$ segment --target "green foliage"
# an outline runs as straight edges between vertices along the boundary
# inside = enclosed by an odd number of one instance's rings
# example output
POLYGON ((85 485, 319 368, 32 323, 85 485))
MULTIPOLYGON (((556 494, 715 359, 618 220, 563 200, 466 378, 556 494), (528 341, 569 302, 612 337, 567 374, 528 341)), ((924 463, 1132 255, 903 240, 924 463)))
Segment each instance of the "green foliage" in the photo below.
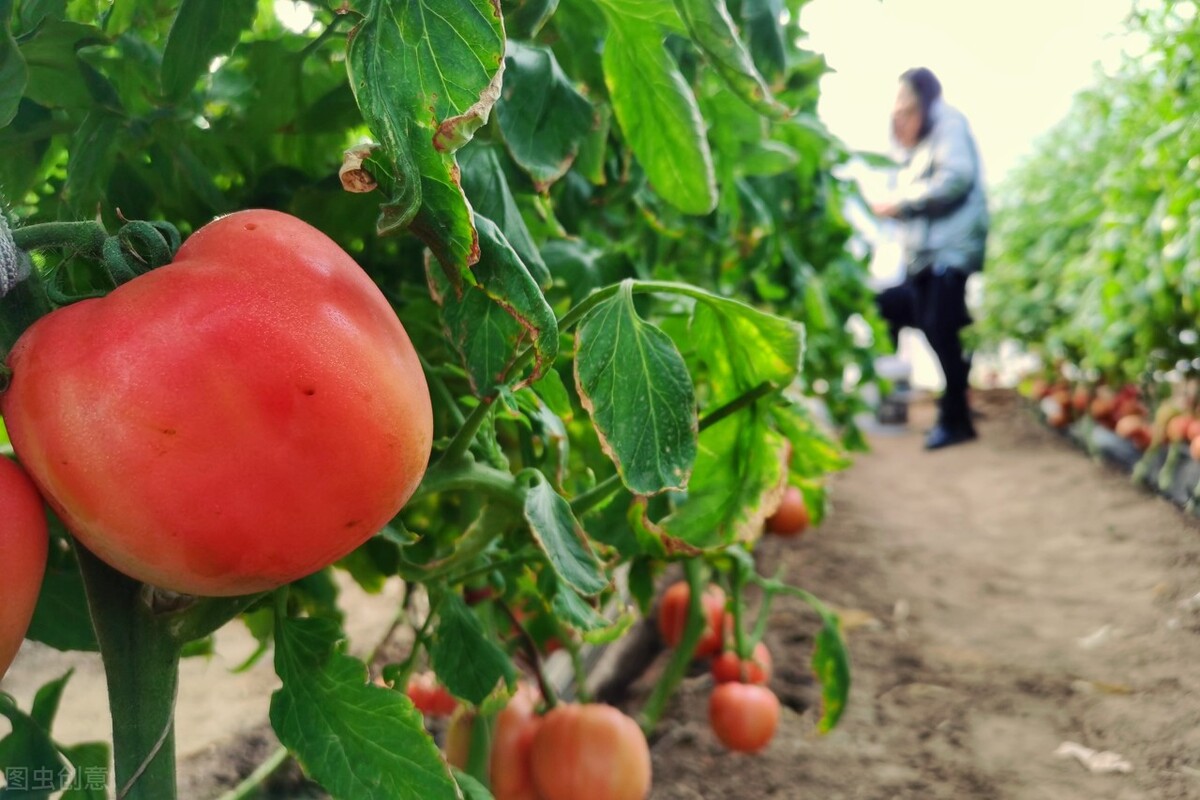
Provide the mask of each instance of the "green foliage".
POLYGON ((405 695, 366 683, 366 665, 336 650, 337 626, 323 619, 282 620, 276 627, 276 669, 284 685, 271 699, 271 722, 280 739, 298 758, 306 770, 338 797, 388 800, 452 800, 457 797, 456 785, 432 741, 425 735, 420 715, 405 695))
POLYGON ((1191 3, 1167 2, 1157 9, 1140 11, 1129 18, 1130 29, 1147 39, 1146 53, 1127 60, 1114 72, 1077 97, 1069 116, 1042 140, 1033 154, 1007 181, 998 199, 980 332, 989 344, 1011 339, 1021 341, 1051 364, 1063 361, 1079 367, 1088 378, 1116 383, 1137 382, 1179 366, 1190 372, 1195 354, 1196 313, 1200 308, 1200 257, 1197 215, 1200 133, 1194 122, 1197 113, 1195 52, 1200 45, 1200 26, 1191 3))
MULTIPOLYGON (((260 646, 247 665, 274 647, 281 687, 270 714, 280 738, 313 778, 336 798, 487 796, 466 777, 458 786, 401 690, 408 674, 428 661, 459 701, 485 709, 501 700, 535 650, 555 639, 577 659, 581 645, 618 639, 634 622, 622 586, 645 613, 665 562, 681 559, 692 576, 726 569, 730 548, 753 547, 788 483, 802 487, 815 520, 825 512, 825 477, 847 465, 842 445, 860 441, 852 417, 862 406, 844 377, 851 364, 870 380, 873 347, 853 341, 846 320, 874 306, 840 208, 853 189, 832 174, 848 154, 814 117, 824 59, 801 47, 800 3, 777 0, 532 0, 499 5, 489 0, 359 0, 339 6, 301 5, 314 19, 297 31, 267 2, 0 2, 0 195, 23 225, 94 218, 111 231, 129 219, 166 220, 188 234, 218 214, 252 206, 285 210, 319 227, 356 258, 393 305, 421 356, 433 397, 436 438, 431 466, 415 496, 387 528, 336 565, 370 592, 400 578, 407 586, 399 618, 414 623, 412 650, 369 667, 397 682, 396 691, 371 684, 366 665, 342 653, 337 584, 327 569, 295 583, 275 603, 252 597, 183 607, 165 627, 203 651, 214 627, 240 611, 260 646), (822 431, 806 408, 816 399, 830 411, 840 430, 822 431)), ((60 531, 31 635, 58 648, 96 648, 76 563, 60 531)), ((81 249, 44 247, 33 253, 39 275, 67 294, 106 291, 111 278, 81 249)), ((834 619, 823 612, 815 665, 826 687, 828 727, 848 691, 847 657, 834 619)), ((75 749, 52 756, 92 764, 99 754, 75 749)), ((0 747, 36 746, 23 732, 0 747)))

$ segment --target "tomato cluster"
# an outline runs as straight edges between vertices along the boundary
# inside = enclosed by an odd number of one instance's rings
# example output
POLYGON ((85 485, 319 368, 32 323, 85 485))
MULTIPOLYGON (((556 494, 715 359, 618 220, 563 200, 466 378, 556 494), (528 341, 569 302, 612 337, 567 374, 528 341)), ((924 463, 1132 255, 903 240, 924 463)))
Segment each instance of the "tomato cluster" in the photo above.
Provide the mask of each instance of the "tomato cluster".
MULTIPOLYGON (((695 652, 697 658, 713 657, 710 669, 716 685, 710 697, 709 720, 715 735, 726 747, 737 752, 754 753, 764 748, 773 737, 778 724, 780 705, 777 697, 765 684, 770 681, 772 661, 768 648, 761 642, 757 643, 750 658, 743 660, 733 651, 724 648, 733 626, 733 616, 725 612, 726 594, 718 585, 709 585, 702 598, 707 625, 695 652)), ((690 599, 690 589, 687 583, 680 581, 669 586, 661 598, 658 615, 658 629, 665 643, 674 648, 682 640, 690 599)))
POLYGON ((559 704, 542 716, 536 714, 536 694, 522 689, 498 715, 490 760, 491 789, 496 800, 644 800, 649 794, 651 783, 651 762, 648 744, 636 722, 616 708, 600 704, 559 704))

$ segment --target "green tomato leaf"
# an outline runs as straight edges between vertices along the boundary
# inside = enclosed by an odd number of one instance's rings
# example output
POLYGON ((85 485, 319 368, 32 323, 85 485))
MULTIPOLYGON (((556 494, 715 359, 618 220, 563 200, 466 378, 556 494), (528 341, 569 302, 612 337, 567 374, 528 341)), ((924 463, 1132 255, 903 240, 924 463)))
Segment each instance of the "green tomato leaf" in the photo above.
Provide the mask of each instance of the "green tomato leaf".
POLYGON ((574 160, 584 139, 594 127, 595 115, 591 102, 578 92, 562 70, 550 49, 544 46, 528 45, 509 40, 505 57, 506 70, 502 93, 496 107, 497 118, 506 144, 515 161, 530 174, 537 191, 543 191, 565 174, 574 160))
POLYGON ((62 651, 76 651, 99 652, 99 647, 96 638, 79 569, 71 550, 52 547, 46 571, 27 637, 62 651))
POLYGON ((525 343, 532 343, 535 356, 533 371, 526 380, 537 380, 554 361, 559 346, 557 320, 540 289, 519 257, 494 222, 476 214, 476 226, 479 233, 480 259, 474 271, 478 284, 462 288, 460 296, 442 273, 427 264, 426 270, 431 292, 442 307, 443 322, 468 374, 474 393, 480 397, 492 394, 495 388, 507 383, 516 358, 525 343))
POLYGON ((851 683, 851 674, 849 654, 842 634, 839 618, 822 605, 818 610, 823 620, 823 625, 816 638, 812 661, 812 668, 815 676, 821 685, 823 702, 822 715, 818 723, 818 729, 823 733, 832 730, 838 723, 848 700, 851 683))
POLYGON ((161 79, 163 92, 169 99, 177 100, 191 91, 201 76, 207 73, 210 64, 215 57, 229 52, 237 43, 242 31, 250 27, 256 11, 256 0, 182 0, 168 35, 162 58, 161 79))
POLYGON ((335 623, 324 618, 282 619, 277 622, 275 665, 284 686, 273 694, 269 718, 281 742, 295 755, 307 772, 338 800, 457 800, 459 792, 431 737, 425 732, 422 718, 404 694, 369 684, 365 664, 340 652, 336 644, 342 634, 335 623))
POLYGON ((782 75, 787 67, 787 47, 784 27, 780 22, 784 9, 784 0, 743 0, 742 11, 750 51, 760 73, 770 79, 782 75))
POLYGON ((457 594, 446 594, 438 606, 438 621, 430 651, 433 667, 439 679, 452 694, 477 706, 495 690, 499 680, 511 685, 517 679, 516 669, 508 655, 491 639, 487 637, 479 620, 457 594))
POLYGON ((796 150, 783 143, 770 140, 763 140, 748 147, 736 164, 743 175, 770 177, 793 171, 801 161, 801 156, 796 150))
POLYGON ((102 90, 105 82, 95 70, 80 59, 76 51, 87 45, 106 42, 103 32, 94 26, 62 20, 56 20, 43 24, 31 38, 21 41, 20 50, 27 69, 26 98, 49 108, 90 109, 95 105, 93 90, 102 90))
POLYGON ((739 98, 764 115, 779 118, 786 117, 791 111, 775 99, 742 41, 724 0, 675 0, 675 4, 694 41, 706 55, 724 81, 739 98))
POLYGON ((112 749, 106 742, 91 742, 64 748, 62 752, 70 762, 74 769, 74 776, 60 800, 107 800, 107 782, 112 749))
POLYGON ((553 569, 561 581, 586 596, 595 595, 607 587, 608 581, 594 552, 582 528, 572 512, 569 503, 559 495, 541 473, 531 469, 528 473, 532 481, 526 495, 524 514, 533 536, 546 554, 553 569))
POLYGON ((102 199, 114 166, 113 154, 123 142, 124 119, 101 108, 96 108, 85 117, 72 141, 67 168, 67 178, 64 188, 64 194, 69 203, 82 214, 94 213, 96 206, 102 199))
POLYGON ((49 800, 52 794, 66 783, 69 773, 66 763, 49 735, 49 726, 66 680, 70 677, 69 673, 63 677, 52 681, 39 689, 34 701, 35 714, 26 714, 19 710, 10 696, 0 693, 0 716, 8 718, 12 729, 10 734, 0 741, 0 775, 6 775, 10 784, 0 791, 0 798, 7 800, 49 800))
POLYGON ((639 318, 634 307, 631 281, 624 281, 618 294, 603 302, 587 315, 576 331, 576 383, 581 400, 590 415, 606 452, 613 460, 624 483, 635 493, 645 495, 686 487, 696 455, 697 420, 694 390, 688 369, 673 341, 662 331, 639 318))
POLYGON ((506 29, 510 37, 528 39, 535 37, 542 28, 554 14, 558 7, 559 0, 512 0, 506 3, 505 20, 506 29))
POLYGON ((517 205, 501 161, 502 153, 496 144, 475 142, 459 151, 458 158, 461 170, 462 185, 477 214, 494 221, 540 287, 549 288, 551 281, 550 273, 517 205))
POLYGON ((459 788, 462 792, 464 800, 494 800, 492 793, 478 780, 465 772, 456 768, 452 768, 452 774, 459 788))
POLYGON ((566 624, 585 632, 589 632, 606 627, 608 623, 606 619, 572 589, 560 585, 554 594, 551 605, 555 615, 563 620, 566 624))
POLYGON ((673 206, 688 214, 707 214, 716 206, 717 194, 712 157, 706 137, 705 128, 694 94, 665 47, 661 29, 632 14, 626 4, 605 3, 611 28, 603 50, 603 68, 616 118, 627 141, 646 173, 656 193, 673 206))
POLYGON ((595 106, 596 123, 581 144, 573 166, 591 183, 598 186, 604 185, 606 181, 604 166, 612 120, 612 107, 607 103, 600 103, 595 106))
POLYGON ((28 80, 28 73, 25 61, 11 32, 10 21, 12 0, 0 1, 0 128, 7 126, 15 117, 28 80))
POLYGON ((470 209, 459 182, 454 153, 471 139, 476 129, 486 121, 499 93, 503 66, 504 32, 498 3, 487 0, 369 0, 362 22, 350 34, 347 63, 351 85, 366 122, 383 146, 395 188, 391 199, 383 206, 377 225, 380 235, 409 227, 433 252, 453 283, 472 282, 469 267, 480 257, 470 209))
POLYGON ((706 293, 698 296, 689 332, 696 351, 709 369, 707 376, 713 389, 712 401, 726 402, 762 383, 771 383, 781 388, 788 386, 797 376, 802 362, 804 350, 804 327, 798 323, 761 311, 739 301, 706 293))
POLYGON ((700 434, 699 453, 686 501, 659 524, 666 534, 694 547, 707 548, 739 541, 752 542, 760 538, 765 520, 778 505, 787 484, 788 475, 785 463, 787 440, 769 426, 759 402, 711 426, 700 434))
POLYGON ((651 27, 662 27, 673 33, 686 34, 686 28, 671 0, 599 0, 602 7, 609 13, 634 23, 651 27))

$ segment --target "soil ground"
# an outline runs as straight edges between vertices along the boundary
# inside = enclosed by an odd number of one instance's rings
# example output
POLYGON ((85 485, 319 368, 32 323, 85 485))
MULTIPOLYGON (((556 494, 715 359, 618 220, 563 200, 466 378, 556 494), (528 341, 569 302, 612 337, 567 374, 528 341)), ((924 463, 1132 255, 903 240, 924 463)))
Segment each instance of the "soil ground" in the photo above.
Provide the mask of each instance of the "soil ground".
POLYGON ((1126 476, 1095 462, 1038 423, 1010 394, 981 397, 980 441, 934 453, 922 452, 920 428, 933 420, 929 404, 915 408, 909 429, 899 435, 873 435, 872 449, 835 480, 832 513, 823 526, 800 542, 766 541, 758 553, 763 563, 785 565, 789 578, 842 610, 855 673, 850 703, 840 726, 828 736, 815 736, 816 694, 806 677, 814 620, 799 604, 778 602, 767 641, 780 668, 772 686, 785 702, 778 735, 757 757, 724 753, 708 729, 705 714, 711 682, 705 675, 688 679, 653 745, 655 800, 810 798, 826 800, 1198 800, 1200 792, 1200 618, 1185 602, 1200 590, 1200 527, 1174 507, 1134 487, 1126 476), (1133 767, 1130 773, 1092 774, 1078 761, 1054 756, 1067 741, 1122 755, 1133 767))
MULTIPOLYGON (((705 721, 710 680, 702 670, 685 681, 653 741, 655 800, 893 800, 1200 800, 1200 611, 1188 611, 1186 601, 1200 592, 1200 526, 1043 428, 1008 394, 981 397, 980 441, 933 454, 920 451, 920 428, 933 417, 929 405, 915 407, 907 431, 871 437, 872 450, 833 481, 832 512, 823 526, 799 541, 767 540, 758 551, 764 566, 785 568, 787 579, 814 592, 842 612, 855 673, 851 699, 840 727, 827 736, 815 735, 817 691, 808 672, 815 618, 800 605, 781 599, 774 608, 768 639, 777 668, 772 685, 785 704, 777 738, 757 757, 724 753, 705 721), (1054 752, 1066 741, 1118 753, 1133 766, 1129 774, 1096 774, 1054 752)), ((178 715, 182 798, 212 800, 252 769, 276 747, 265 714, 275 682, 269 657, 245 675, 229 672, 254 646, 239 625, 228 628, 218 642, 216 658, 187 660, 178 715)), ((95 658, 27 647, 2 687, 26 707, 37 684, 76 666, 55 731, 65 743, 108 737, 102 676, 95 658)), ((370 644, 388 627, 396 597, 368 597, 347 590, 353 641, 370 644)), ((661 660, 630 688, 633 707, 652 684, 661 660)), ((273 798, 312 797, 292 788, 273 798)))

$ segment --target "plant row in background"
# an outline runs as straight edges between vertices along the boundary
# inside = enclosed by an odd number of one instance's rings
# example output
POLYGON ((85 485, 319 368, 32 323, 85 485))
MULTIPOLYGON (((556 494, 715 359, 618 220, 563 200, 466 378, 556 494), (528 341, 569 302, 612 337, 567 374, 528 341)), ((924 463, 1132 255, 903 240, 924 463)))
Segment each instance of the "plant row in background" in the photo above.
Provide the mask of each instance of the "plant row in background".
POLYGON ((1195 52, 1200 45, 1200 23, 1193 3, 1169 1, 1136 6, 1128 21, 1129 43, 1142 49, 1077 97, 1067 117, 1039 143, 1033 154, 1006 179, 998 194, 979 329, 984 342, 993 346, 1012 339, 1041 357, 1051 383, 1060 376, 1092 385, 1138 386, 1152 412, 1160 400, 1183 393, 1181 384, 1196 373, 1200 290, 1200 128, 1196 123, 1200 100, 1195 52))
POLYGON ((39 797, 66 785, 70 800, 105 796, 77 779, 100 770, 125 799, 176 797, 173 706, 180 658, 211 653, 214 631, 237 619, 273 657, 283 687, 273 696, 271 721, 285 747, 334 798, 642 798, 650 787, 645 742, 705 633, 704 586, 722 587, 721 645, 734 651, 734 688, 713 692, 713 726, 735 750, 757 750, 769 737, 771 703, 754 678, 770 598, 793 595, 813 606, 823 730, 837 723, 849 688, 848 660, 836 618, 815 596, 754 568, 752 552, 767 523, 787 531, 824 517, 826 480, 862 442, 852 416, 863 407, 846 371, 871 379, 872 346, 851 336, 846 321, 873 305, 840 208, 853 189, 830 173, 848 155, 814 117, 824 59, 803 48, 802 0, 582 0, 309 3, 209 0, 0 0, 0 240, 5 449, 34 479, 6 468, 0 487, 5 538, 24 534, 26 567, 0 587, 0 657, 9 658, 31 611, 30 638, 62 650, 100 651, 108 678, 114 741, 61 747, 49 735, 66 676, 47 685, 29 710, 0 695, 13 732, 0 743, 0 773, 54 775, 39 797), (682 630, 663 679, 636 719, 587 701, 582 648, 614 642, 656 608, 659 577, 680 563, 690 591, 682 630), (335 568, 374 593, 398 578, 405 588, 398 624, 411 626, 412 647, 401 658, 367 665, 345 654, 335 568), (476 717, 465 753, 442 758, 412 705, 447 708, 440 691, 476 717), (542 657, 559 647, 576 667, 575 703, 558 703, 542 657), (516 790, 488 768, 488 754, 513 745, 516 790), (584 750, 593 754, 593 794, 578 793, 584 750), (743 608, 747 586, 766 599, 753 623, 743 608), (829 409, 836 435, 816 423, 813 403, 829 409), (47 532, 37 520, 42 497, 52 509, 47 532))

